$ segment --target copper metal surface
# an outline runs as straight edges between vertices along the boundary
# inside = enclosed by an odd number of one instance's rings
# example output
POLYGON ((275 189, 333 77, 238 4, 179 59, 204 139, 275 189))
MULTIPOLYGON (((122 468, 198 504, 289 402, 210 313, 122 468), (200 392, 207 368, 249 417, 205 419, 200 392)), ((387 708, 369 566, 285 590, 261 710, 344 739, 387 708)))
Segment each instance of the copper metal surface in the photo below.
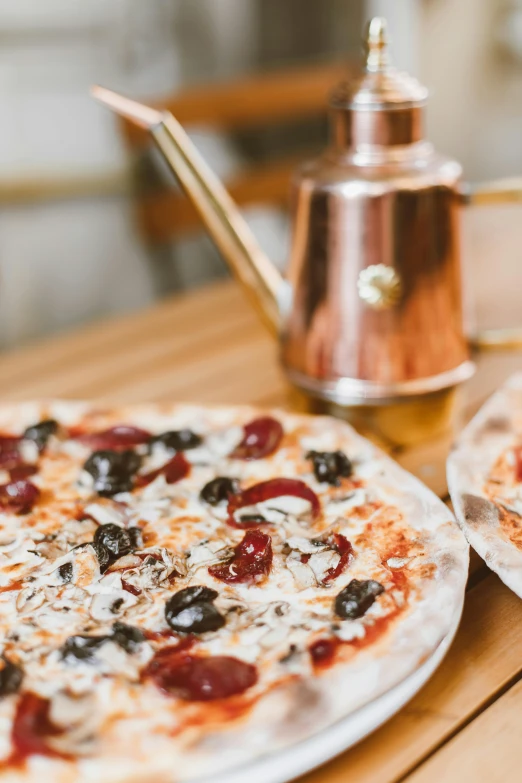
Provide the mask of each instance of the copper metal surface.
POLYGON ((507 203, 522 203, 522 177, 509 177, 482 184, 474 185, 465 185, 462 190, 462 199, 465 206, 488 206, 507 203))
POLYGON ((447 439, 449 447, 459 426, 463 408, 462 386, 453 386, 433 392, 429 392, 396 399, 385 404, 373 405, 343 405, 304 393, 295 387, 290 397, 290 402, 293 409, 309 413, 331 415, 348 421, 360 432, 387 450, 398 447, 408 447, 428 441, 447 439))
MULTIPOLYGON (((481 204, 522 198, 521 181, 500 182, 474 191, 461 183, 461 167, 457 162, 436 153, 424 137, 424 108, 428 92, 416 79, 393 68, 389 62, 384 19, 373 19, 368 27, 366 68, 357 80, 341 84, 332 95, 330 110, 332 131, 330 148, 317 160, 303 166, 294 179, 293 242, 287 283, 266 257, 225 189, 202 159, 177 121, 167 112, 157 112, 98 88, 94 95, 103 102, 149 130, 236 276, 247 290, 269 328, 280 332, 282 361, 290 380, 315 400, 319 399, 333 409, 382 405, 381 420, 387 410, 401 411, 403 420, 406 410, 427 411, 422 401, 446 418, 454 388, 474 372, 463 327, 459 225, 459 213, 464 203, 481 204)), ((513 345, 513 334, 491 335, 477 337, 478 344, 513 345)))
POLYGON ((371 147, 394 146, 399 146, 413 143, 422 139, 424 135, 424 113, 421 108, 397 108, 385 113, 381 112, 377 116, 375 110, 368 109, 337 111, 331 113, 333 147, 340 153, 351 147, 367 149, 371 147))
POLYGON ((345 377, 387 386, 439 375, 456 369, 468 360, 468 348, 463 329, 458 217, 460 166, 426 149, 424 156, 371 166, 359 166, 329 155, 302 168, 296 182, 294 237, 288 277, 293 289, 293 304, 284 337, 283 360, 290 372, 329 384, 345 377), (402 291, 396 304, 379 312, 359 298, 357 282, 362 269, 381 263, 391 267, 399 277, 402 291))
POLYGON ((470 375, 471 367, 463 325, 459 235, 461 165, 434 152, 431 145, 422 140, 422 110, 426 92, 413 80, 391 70, 383 53, 384 33, 382 21, 373 32, 370 25, 369 61, 372 57, 372 36, 380 42, 379 57, 373 56, 370 91, 367 76, 342 88, 342 101, 337 90, 332 102, 333 146, 319 159, 303 166, 294 179, 294 228, 289 277, 293 292, 293 305, 284 335, 283 360, 292 380, 311 392, 344 404, 388 399, 454 385, 470 375), (360 276, 371 267, 388 267, 400 283, 400 292, 387 308, 376 309, 368 299, 360 296, 360 276))

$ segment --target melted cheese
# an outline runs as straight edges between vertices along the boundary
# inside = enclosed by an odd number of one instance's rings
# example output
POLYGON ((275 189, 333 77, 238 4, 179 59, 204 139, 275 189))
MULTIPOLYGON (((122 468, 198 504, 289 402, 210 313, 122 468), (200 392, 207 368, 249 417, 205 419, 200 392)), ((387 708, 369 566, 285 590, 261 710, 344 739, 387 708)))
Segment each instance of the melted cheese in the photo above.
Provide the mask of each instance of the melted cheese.
MULTIPOLYGON (((231 655, 257 665, 260 677, 256 693, 291 676, 310 676, 312 669, 307 648, 314 639, 334 635, 345 641, 364 637, 366 624, 395 611, 404 595, 394 587, 392 570, 408 563, 390 552, 387 564, 367 532, 377 515, 388 515, 399 537, 409 537, 401 518, 382 505, 387 496, 374 480, 380 466, 367 462, 366 445, 348 455, 357 467, 358 485, 348 490, 317 482, 304 455, 309 449, 333 450, 345 447, 342 430, 308 431, 301 418, 281 415, 286 440, 272 457, 248 463, 226 457, 242 439, 242 423, 234 409, 213 411, 187 407, 164 413, 152 410, 95 413, 82 406, 55 405, 51 413, 65 424, 95 431, 124 421, 157 433, 186 426, 203 436, 203 445, 185 453, 192 466, 189 476, 174 484, 167 484, 162 474, 144 488, 106 500, 92 494, 92 478, 81 468, 91 452, 82 442, 52 437, 33 482, 42 489, 42 500, 28 516, 0 515, 0 589, 21 580, 20 589, 0 592, 1 650, 25 669, 24 688, 51 699, 51 718, 65 731, 50 742, 57 750, 89 758, 147 756, 154 736, 156 751, 167 737, 171 754, 178 752, 171 738, 198 707, 162 695, 152 684, 138 684, 140 672, 163 642, 142 642, 132 654, 110 641, 102 645, 89 661, 64 660, 59 649, 70 635, 107 635, 115 619, 159 634, 168 629, 163 609, 171 593, 190 585, 208 585, 220 593, 215 606, 227 617, 226 625, 217 632, 203 634, 197 644, 201 654, 231 655), (216 476, 238 477, 244 487, 275 477, 300 478, 316 492, 322 505, 322 516, 312 525, 308 500, 283 496, 240 511, 261 513, 271 524, 264 529, 272 535, 273 563, 269 577, 260 583, 227 585, 210 576, 208 566, 228 560, 244 533, 226 524, 226 506, 211 507, 200 500, 201 487, 216 476), (142 527, 145 545, 139 553, 101 575, 91 542, 97 523, 142 527), (337 593, 353 579, 378 579, 388 590, 360 621, 340 621, 331 610, 337 593), (349 567, 336 579, 324 584, 325 573, 339 564, 339 554, 325 544, 311 543, 311 539, 332 532, 340 532, 354 544, 355 556, 349 567), (72 582, 64 584, 57 570, 66 563, 72 564, 72 582), (135 590, 125 590, 123 580, 135 590)), ((0 760, 10 754, 9 732, 16 696, 0 702, 0 760)), ((159 443, 144 460, 140 473, 158 469, 171 457, 159 443)), ((18 432, 38 418, 36 409, 26 408, 18 432)), ((39 457, 26 445, 27 459, 39 457)))

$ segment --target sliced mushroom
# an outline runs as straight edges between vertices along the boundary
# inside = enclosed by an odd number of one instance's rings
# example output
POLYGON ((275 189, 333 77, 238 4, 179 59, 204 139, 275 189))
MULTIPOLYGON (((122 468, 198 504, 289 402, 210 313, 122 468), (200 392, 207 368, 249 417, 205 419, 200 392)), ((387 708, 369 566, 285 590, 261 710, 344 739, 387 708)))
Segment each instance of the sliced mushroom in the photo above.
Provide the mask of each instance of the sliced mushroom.
POLYGON ((125 582, 133 586, 142 591, 156 587, 169 576, 172 571, 163 561, 159 561, 152 557, 148 557, 139 567, 125 573, 125 582))
POLYGON ((127 591, 120 590, 109 593, 99 593, 92 598, 89 610, 90 615, 95 621, 107 623, 110 622, 122 614, 128 606, 136 601, 129 601, 128 597, 133 598, 127 591))
POLYGON ((232 553, 232 548, 222 541, 214 541, 204 540, 191 548, 189 555, 186 560, 186 564, 189 571, 195 570, 203 566, 207 566, 215 564, 230 557, 232 553))
POLYGON ((120 572, 113 572, 105 575, 95 587, 96 591, 90 603, 89 612, 92 618, 100 622, 109 623, 113 621, 131 606, 137 603, 137 597, 122 589, 122 578, 120 572))
POLYGON ((141 558, 133 554, 129 554, 120 558, 110 565, 108 569, 107 568, 107 573, 110 573, 114 571, 121 571, 131 569, 139 568, 142 564, 141 558))
POLYGON ((302 537, 293 536, 287 539, 286 544, 291 550, 295 550, 303 554, 314 554, 328 549, 328 545, 324 543, 316 541, 312 541, 309 539, 302 537))
POLYGON ((34 549, 35 545, 31 538, 23 537, 8 545, 0 555, 0 585, 7 584, 20 579, 29 574, 41 566, 43 561, 39 554, 34 549))
POLYGON ((19 547, 24 539, 24 531, 18 531, 12 538, 10 537, 4 542, 0 546, 0 562, 2 562, 2 556, 7 556, 19 547))
POLYGON ((175 571, 184 577, 187 572, 185 561, 177 555, 173 553, 163 546, 158 551, 163 561, 169 570, 169 574, 175 571))
POLYGON ((288 495, 282 495, 256 504, 251 506, 243 506, 235 512, 235 517, 240 523, 241 517, 252 516, 258 516, 270 523, 277 525, 283 525, 304 523, 308 524, 312 506, 308 500, 299 497, 288 495))
POLYGON ((313 572, 317 581, 321 584, 325 579, 327 572, 331 569, 335 569, 340 560, 340 555, 332 549, 327 549, 311 555, 307 564, 313 572))
POLYGON ((22 614, 27 614, 39 608, 45 601, 45 596, 44 592, 33 587, 29 586, 21 590, 21 591, 17 597, 16 604, 17 610, 22 614))
POLYGON ((73 566, 73 575, 71 582, 79 587, 86 587, 99 580, 101 575, 100 566, 95 549, 89 544, 84 544, 71 551, 73 566))
POLYGON ((316 579, 314 573, 308 564, 303 563, 298 559, 288 557, 285 564, 292 574, 298 588, 301 589, 305 589, 316 585, 316 579))

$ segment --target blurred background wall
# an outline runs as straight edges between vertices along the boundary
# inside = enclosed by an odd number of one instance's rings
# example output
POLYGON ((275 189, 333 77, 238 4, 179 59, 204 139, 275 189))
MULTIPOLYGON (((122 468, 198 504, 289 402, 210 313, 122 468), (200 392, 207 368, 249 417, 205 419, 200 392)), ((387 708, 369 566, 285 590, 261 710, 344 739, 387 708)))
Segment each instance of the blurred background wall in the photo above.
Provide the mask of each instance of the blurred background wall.
MULTIPOLYGON (((0 95, 3 115, 0 124, 0 346, 6 347, 101 316, 141 306, 170 291, 195 286, 227 272, 206 238, 197 230, 152 249, 135 217, 135 192, 150 180, 150 153, 130 157, 115 119, 87 97, 88 85, 96 81, 144 99, 186 93, 198 85, 232 82, 260 73, 282 73, 289 68, 359 57, 362 26, 368 17, 378 12, 389 17, 395 63, 416 73, 430 87, 429 136, 440 149, 461 159, 470 180, 522 173, 522 0, 343 0, 66 0, 0 0, 0 95)), ((191 135, 219 174, 229 180, 245 169, 320 147, 326 142, 326 122, 315 119, 233 132, 192 126, 191 135)), ((519 208, 508 208, 468 225, 464 239, 472 262, 478 242, 482 248, 480 264, 508 252, 521 217, 519 208)), ((252 205, 247 210, 249 220, 266 250, 283 265, 289 236, 286 212, 278 206, 252 205)), ((505 281, 497 265, 491 290, 500 295, 505 281)), ((487 321, 487 292, 477 292, 480 312, 487 321)))

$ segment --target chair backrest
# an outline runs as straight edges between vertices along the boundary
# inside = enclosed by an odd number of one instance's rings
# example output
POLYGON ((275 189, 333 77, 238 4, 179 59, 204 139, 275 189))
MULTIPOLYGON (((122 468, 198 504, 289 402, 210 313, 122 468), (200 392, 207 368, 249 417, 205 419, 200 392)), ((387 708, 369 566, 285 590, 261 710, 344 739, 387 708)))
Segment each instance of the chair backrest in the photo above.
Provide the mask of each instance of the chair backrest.
MULTIPOLYGON (((346 62, 326 64, 251 77, 233 83, 194 87, 154 103, 155 108, 167 109, 185 126, 207 127, 227 131, 234 131, 326 115, 328 95, 334 85, 349 74, 350 69, 346 62)), ((137 216, 146 241, 153 244, 165 243, 200 226, 199 218, 189 202, 180 194, 167 190, 158 183, 156 188, 137 188, 137 216)), ((305 155, 303 150, 300 155, 287 156, 275 161, 251 168, 227 183, 232 196, 242 206, 257 204, 285 205, 287 201, 290 177, 297 164, 305 155)), ((122 130, 128 146, 134 154, 141 155, 150 143, 147 133, 122 119, 122 130)))

